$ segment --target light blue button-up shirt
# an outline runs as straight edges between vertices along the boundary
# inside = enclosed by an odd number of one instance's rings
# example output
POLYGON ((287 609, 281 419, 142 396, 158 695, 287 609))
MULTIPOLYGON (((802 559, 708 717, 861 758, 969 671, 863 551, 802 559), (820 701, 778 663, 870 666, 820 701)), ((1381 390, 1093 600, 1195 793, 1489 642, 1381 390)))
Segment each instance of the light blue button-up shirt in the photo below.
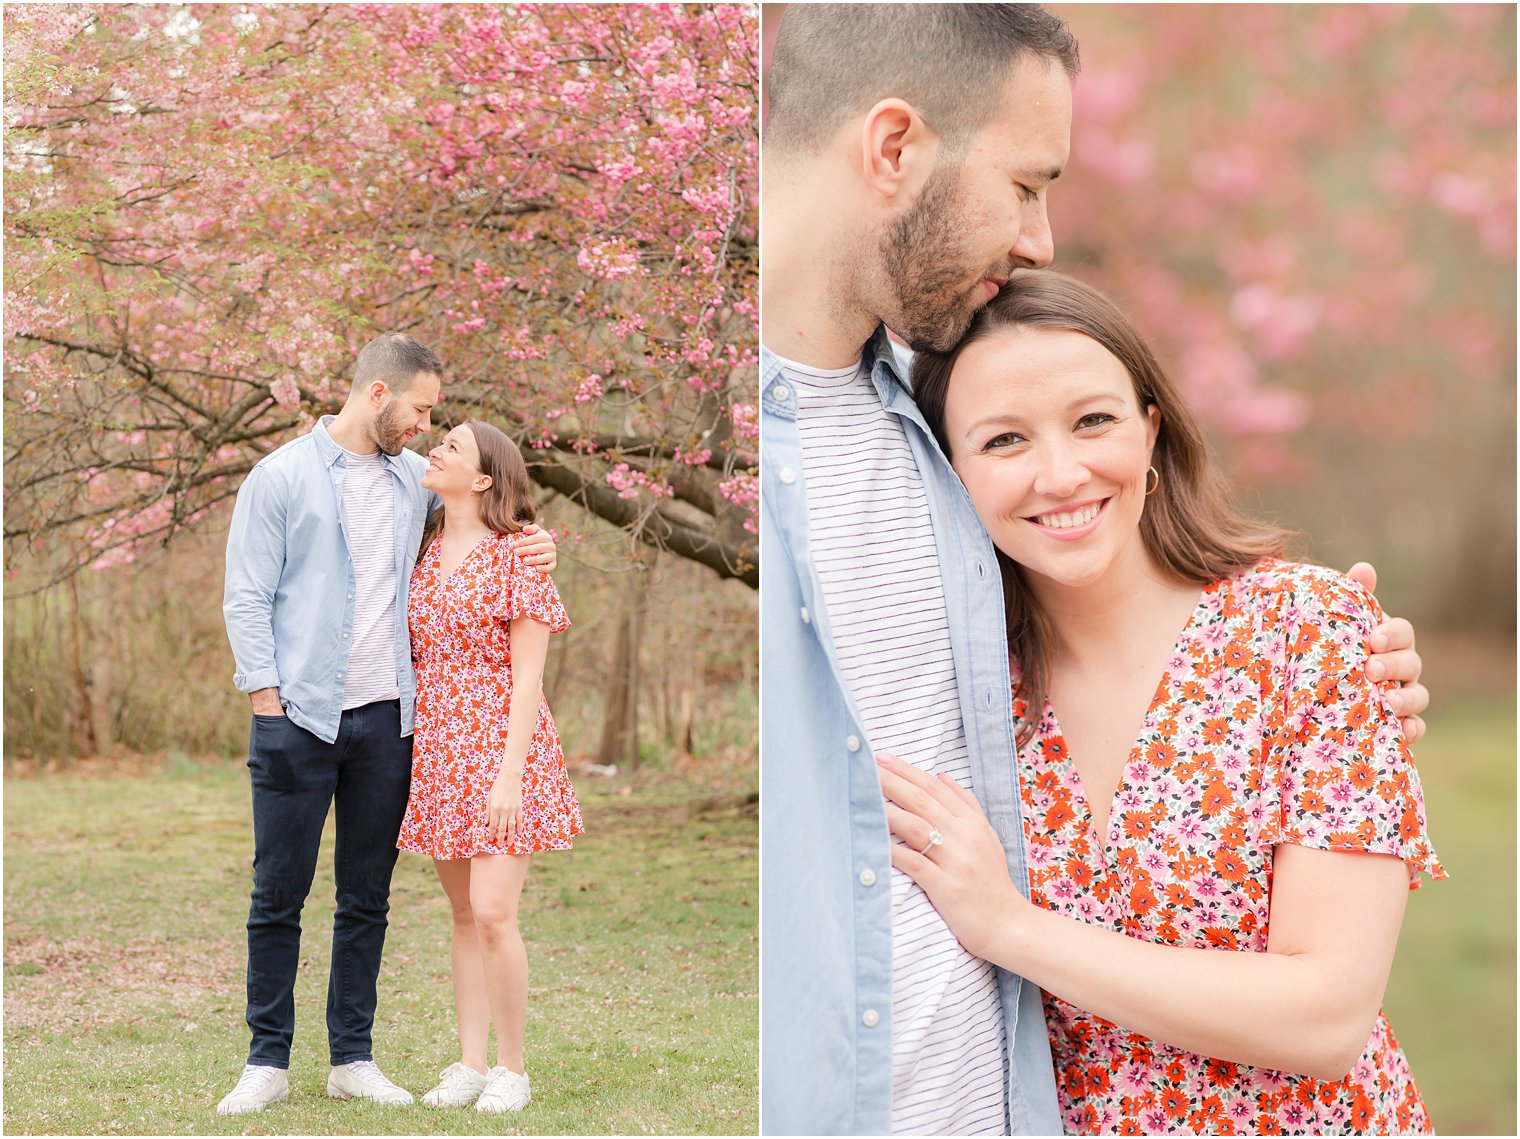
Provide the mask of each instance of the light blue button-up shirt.
MULTIPOLYGON (((224 617, 235 661, 234 685, 243 692, 276 687, 290 720, 330 743, 336 740, 341 720, 346 671, 354 621, 355 579, 350 547, 368 536, 348 533, 342 507, 346 452, 331 439, 326 427, 335 417, 325 415, 312 431, 273 451, 253 468, 238 491, 227 546, 224 617)), ((402 736, 412 733, 416 690, 406 617, 409 579, 430 505, 437 500, 420 483, 428 462, 415 452, 382 457, 395 489, 396 661, 400 690, 402 736)))
MULTIPOLYGON (((890 1134, 892 1083, 891 997, 892 961, 889 835, 871 742, 841 673, 822 593, 811 559, 796 398, 776 356, 762 348, 761 524, 762 702, 762 1132, 766 1134, 890 1134)), ((936 443, 902 378, 884 328, 865 349, 885 413, 900 416, 927 491, 941 563, 949 629, 976 793, 1005 846, 1012 880, 1027 890, 1001 583, 993 547, 967 494, 936 443)), ((1053 1071, 1038 988, 1003 970, 998 973, 1009 1046, 1009 1134, 1061 1134, 1053 1071)))

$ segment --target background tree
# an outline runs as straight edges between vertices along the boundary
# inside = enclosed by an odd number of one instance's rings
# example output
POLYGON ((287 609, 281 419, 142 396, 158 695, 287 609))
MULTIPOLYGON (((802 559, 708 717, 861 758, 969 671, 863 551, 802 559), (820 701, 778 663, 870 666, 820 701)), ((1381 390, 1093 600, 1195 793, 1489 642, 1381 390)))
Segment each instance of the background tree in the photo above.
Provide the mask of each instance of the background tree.
POLYGON ((1342 567, 1359 558, 1377 561, 1388 603, 1432 629, 1512 638, 1515 619, 1515 10, 1512 5, 1316 5, 1056 6, 1080 37, 1084 67, 1074 87, 1073 160, 1051 199, 1059 265, 1110 292, 1147 332, 1222 445, 1218 453, 1266 508, 1312 537, 1315 557, 1342 567))
MULTIPOLYGON (((379 330, 404 329, 439 348, 447 364, 446 417, 480 414, 507 427, 526 449, 534 479, 639 539, 754 585, 756 184, 754 9, 745 6, 19 5, 6 8, 6 556, 9 569, 46 534, 99 567, 114 564, 198 521, 227 500, 256 459, 341 403, 356 349, 379 330)), ((79 565, 53 542, 55 569, 79 565)))

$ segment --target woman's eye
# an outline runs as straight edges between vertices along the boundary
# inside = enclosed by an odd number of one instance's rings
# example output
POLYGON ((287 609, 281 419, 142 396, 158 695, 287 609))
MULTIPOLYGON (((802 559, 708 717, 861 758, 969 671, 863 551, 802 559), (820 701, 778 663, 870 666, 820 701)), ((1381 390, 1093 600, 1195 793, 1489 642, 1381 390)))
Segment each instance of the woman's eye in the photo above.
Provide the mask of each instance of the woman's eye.
POLYGON ((1023 437, 1017 433, 1006 432, 989 439, 984 445, 983 450, 1004 449, 1023 441, 1023 437))
POLYGON ((1077 423, 1078 429, 1098 427, 1107 425, 1116 422, 1115 417, 1105 413, 1091 413, 1080 418, 1077 423))

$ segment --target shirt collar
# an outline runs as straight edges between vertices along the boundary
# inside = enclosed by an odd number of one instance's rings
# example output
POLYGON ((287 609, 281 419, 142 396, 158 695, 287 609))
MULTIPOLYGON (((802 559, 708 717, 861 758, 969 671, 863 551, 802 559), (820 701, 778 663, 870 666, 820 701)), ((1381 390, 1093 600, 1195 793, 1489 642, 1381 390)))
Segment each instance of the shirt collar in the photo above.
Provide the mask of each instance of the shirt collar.
MULTIPOLYGON (((329 425, 336 420, 336 415, 330 414, 320 417, 312 431, 325 467, 331 467, 349 453, 332 439, 329 432, 329 425)), ((380 456, 388 468, 400 470, 401 452, 393 456, 380 451, 380 456)))

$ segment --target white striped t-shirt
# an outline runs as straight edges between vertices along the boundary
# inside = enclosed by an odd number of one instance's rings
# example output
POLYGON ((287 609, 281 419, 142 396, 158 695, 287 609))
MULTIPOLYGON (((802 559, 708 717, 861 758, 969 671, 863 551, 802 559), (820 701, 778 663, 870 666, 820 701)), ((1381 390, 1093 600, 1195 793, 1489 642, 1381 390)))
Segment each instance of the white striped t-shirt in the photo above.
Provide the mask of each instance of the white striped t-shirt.
MULTIPOLYGON (((784 362, 784 371, 796 389, 813 563, 819 577, 835 649, 871 744, 970 786, 970 763, 958 697, 938 556, 925 489, 899 418, 885 411, 866 366, 827 371, 784 362)), ((1006 1066, 1004 1024, 994 967, 964 951, 919 887, 893 868, 892 1128, 895 1134, 1003 1134, 1006 1126, 1006 1066)))
POLYGON ((397 626, 395 548, 395 490, 392 477, 380 454, 358 455, 345 450, 343 505, 344 522, 355 578, 354 617, 344 681, 343 710, 347 710, 377 701, 397 699, 400 693, 397 671, 397 626))

